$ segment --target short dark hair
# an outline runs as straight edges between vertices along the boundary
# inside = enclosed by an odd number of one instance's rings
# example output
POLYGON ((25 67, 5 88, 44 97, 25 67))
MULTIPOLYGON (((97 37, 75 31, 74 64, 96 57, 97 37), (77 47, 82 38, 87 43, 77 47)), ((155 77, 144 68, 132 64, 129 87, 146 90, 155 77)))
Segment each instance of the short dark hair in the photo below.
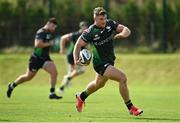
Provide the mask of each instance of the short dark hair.
POLYGON ((94 15, 98 16, 99 15, 106 15, 106 10, 102 7, 96 7, 94 10, 94 15))
POLYGON ((52 23, 56 25, 57 25, 57 21, 55 17, 53 17, 49 19, 48 22, 52 23))

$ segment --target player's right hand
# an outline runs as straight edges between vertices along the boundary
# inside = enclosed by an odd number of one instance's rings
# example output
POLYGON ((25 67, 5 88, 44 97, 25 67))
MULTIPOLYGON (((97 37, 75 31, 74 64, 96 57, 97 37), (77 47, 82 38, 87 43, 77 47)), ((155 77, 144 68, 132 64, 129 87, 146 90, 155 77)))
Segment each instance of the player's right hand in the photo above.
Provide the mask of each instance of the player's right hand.
POLYGON ((75 65, 80 65, 80 59, 76 59, 78 60, 74 60, 75 65))

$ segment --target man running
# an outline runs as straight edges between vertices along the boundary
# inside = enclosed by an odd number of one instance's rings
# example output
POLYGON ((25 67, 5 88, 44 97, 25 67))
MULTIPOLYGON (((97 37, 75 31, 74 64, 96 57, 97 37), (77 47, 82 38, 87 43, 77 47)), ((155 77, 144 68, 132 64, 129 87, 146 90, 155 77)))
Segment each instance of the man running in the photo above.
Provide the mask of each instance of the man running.
POLYGON ((66 44, 70 42, 69 50, 67 54, 67 60, 69 69, 68 73, 64 76, 62 83, 63 82, 61 86, 60 87, 60 93, 64 92, 65 87, 67 87, 70 83, 71 80, 75 77, 82 74, 85 70, 83 66, 77 65, 74 64, 74 59, 73 54, 74 46, 77 40, 84 30, 88 28, 88 26, 87 22, 83 21, 79 23, 79 27, 80 29, 78 31, 63 35, 61 38, 60 43, 60 53, 63 54, 65 53, 64 49, 65 45, 66 44))
POLYGON ((119 39, 128 37, 130 35, 130 31, 126 26, 119 24, 115 21, 108 19, 107 20, 107 15, 105 10, 101 7, 98 7, 94 9, 94 24, 93 24, 81 35, 76 44, 74 50, 74 60, 75 64, 79 64, 79 54, 81 47, 82 47, 86 46, 89 42, 92 46, 93 58, 93 65, 95 72, 96 70, 96 75, 94 81, 90 82, 87 87, 83 92, 79 93, 76 95, 77 99, 76 107, 78 112, 81 112, 83 108, 85 101, 87 97, 101 88, 105 85, 108 79, 114 80, 118 82, 119 84, 119 91, 130 113, 131 114, 136 116, 141 114, 143 111, 133 105, 130 99, 127 84, 127 78, 125 74, 120 70, 114 67, 115 56, 114 51, 113 42, 113 38, 115 39, 119 39), (113 32, 114 32, 118 33, 114 36, 113 37, 113 32))
POLYGON ((43 27, 37 31, 34 42, 34 50, 31 56, 30 55, 29 64, 27 70, 27 71, 25 74, 21 75, 14 81, 8 85, 7 95, 10 99, 12 92, 17 85, 21 84, 30 80, 34 77, 40 68, 44 69, 44 70, 50 74, 50 82, 51 86, 50 90, 49 99, 60 99, 63 97, 55 95, 55 88, 57 76, 57 71, 56 67, 54 63, 51 59, 49 55, 49 51, 51 46, 53 45, 53 41, 51 39, 51 32, 52 34, 55 30, 57 26, 57 22, 55 18, 50 18, 44 27, 43 27))

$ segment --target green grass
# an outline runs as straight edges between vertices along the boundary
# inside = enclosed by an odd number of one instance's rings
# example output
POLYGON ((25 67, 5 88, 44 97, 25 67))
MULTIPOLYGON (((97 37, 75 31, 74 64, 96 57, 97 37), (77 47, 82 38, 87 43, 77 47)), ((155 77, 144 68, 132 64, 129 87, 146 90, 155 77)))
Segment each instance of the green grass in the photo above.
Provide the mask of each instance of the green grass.
MULTIPOLYGON (((18 121, 41 122, 45 121, 50 122, 158 122, 162 121, 167 122, 180 121, 180 82, 179 84, 180 76, 180 57, 177 53, 176 55, 118 55, 117 58, 116 67, 122 69, 127 75, 131 98, 134 104, 140 107, 144 110, 144 114, 142 116, 136 117, 129 115, 121 97, 120 97, 118 92, 117 83, 110 80, 105 87, 92 95, 87 100, 84 112, 78 113, 75 108, 75 93, 84 89, 89 81, 93 80, 95 73, 94 73, 91 65, 87 67, 87 72, 83 75, 73 79, 73 83, 71 87, 67 89, 62 100, 54 101, 48 99, 49 87, 49 77, 47 73, 41 70, 35 78, 29 82, 19 86, 15 89, 11 99, 6 98, 6 87, 8 83, 12 81, 20 74, 26 70, 27 63, 29 56, 27 55, 0 55, 0 121, 18 121)), ((59 86, 61 80, 66 72, 66 67, 64 58, 58 55, 54 55, 52 57, 57 65, 58 71, 59 73, 57 86, 59 86)))

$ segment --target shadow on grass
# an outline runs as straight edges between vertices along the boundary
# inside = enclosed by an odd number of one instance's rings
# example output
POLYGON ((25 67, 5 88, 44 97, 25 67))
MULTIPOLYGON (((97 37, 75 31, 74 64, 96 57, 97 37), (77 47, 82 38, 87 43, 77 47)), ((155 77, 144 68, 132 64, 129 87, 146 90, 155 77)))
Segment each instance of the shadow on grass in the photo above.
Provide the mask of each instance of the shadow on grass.
POLYGON ((109 118, 118 119, 122 119, 126 120, 124 119, 131 120, 133 119, 138 120, 142 120, 142 122, 145 121, 149 122, 153 121, 151 122, 158 121, 166 121, 171 122, 180 121, 180 119, 176 118, 153 118, 149 117, 137 116, 131 116, 134 118, 130 119, 129 117, 124 117, 118 116, 120 117, 114 116, 116 117, 111 116, 113 117, 109 117, 105 116, 107 117, 95 116, 88 116, 88 118, 107 118, 111 119, 109 118))
POLYGON ((153 121, 180 121, 180 119, 174 118, 158 118, 144 117, 135 117, 134 119, 142 120, 153 121))
POLYGON ((3 119, 0 118, 0 122, 8 122, 13 120, 3 119))

